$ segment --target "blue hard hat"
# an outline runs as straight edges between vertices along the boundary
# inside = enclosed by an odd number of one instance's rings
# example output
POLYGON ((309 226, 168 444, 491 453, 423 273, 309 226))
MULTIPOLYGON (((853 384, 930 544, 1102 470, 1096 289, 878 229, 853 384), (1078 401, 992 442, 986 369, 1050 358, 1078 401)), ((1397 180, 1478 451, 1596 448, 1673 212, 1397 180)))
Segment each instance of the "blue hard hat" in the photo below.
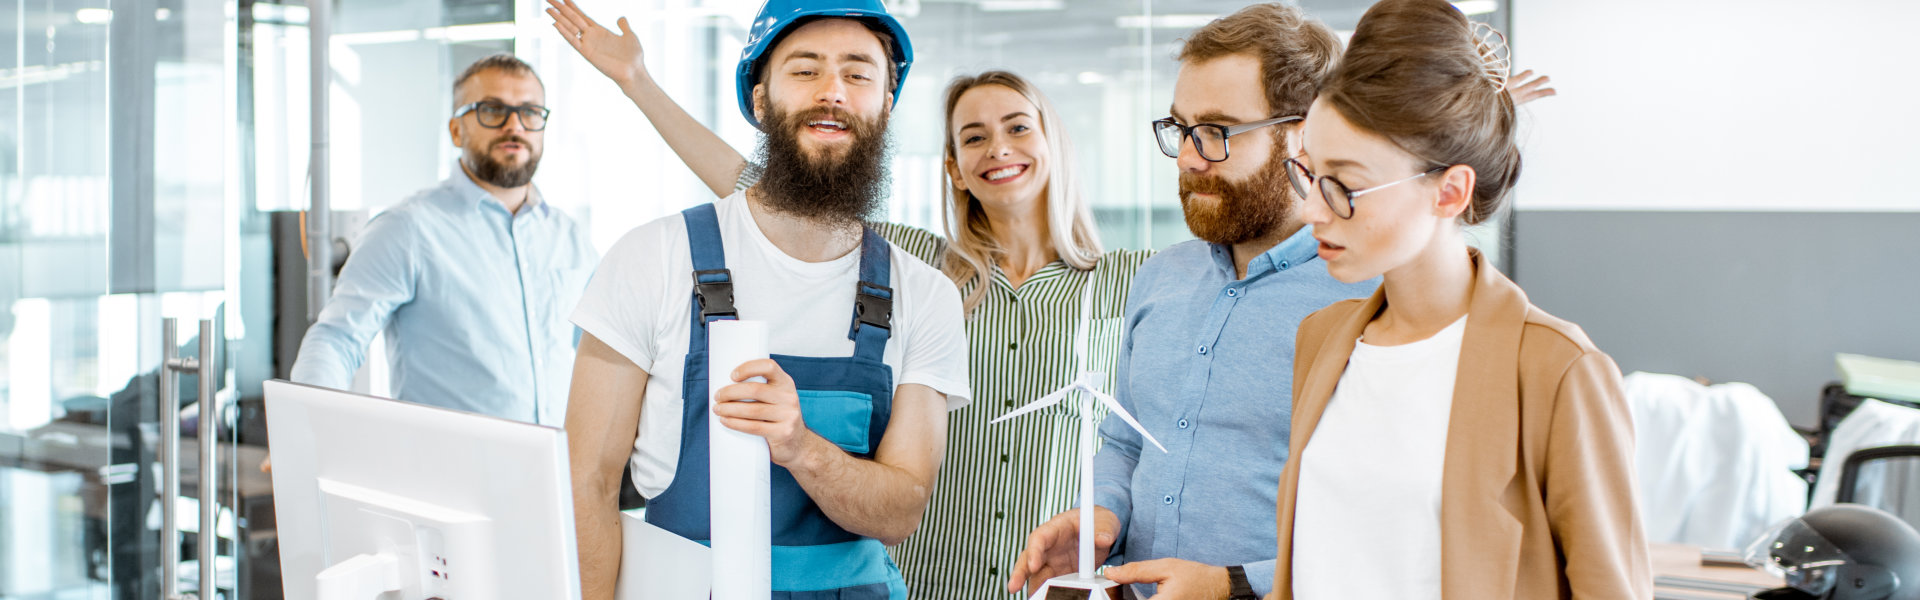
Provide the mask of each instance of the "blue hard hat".
POLYGON ((907 33, 903 26, 888 13, 880 0, 766 0, 751 26, 749 37, 738 64, 736 78, 740 110, 747 120, 757 128, 762 126, 753 113, 752 96, 758 64, 778 41, 785 30, 800 20, 811 17, 837 17, 870 20, 891 34, 895 73, 893 95, 895 105, 913 58, 912 49, 907 33))

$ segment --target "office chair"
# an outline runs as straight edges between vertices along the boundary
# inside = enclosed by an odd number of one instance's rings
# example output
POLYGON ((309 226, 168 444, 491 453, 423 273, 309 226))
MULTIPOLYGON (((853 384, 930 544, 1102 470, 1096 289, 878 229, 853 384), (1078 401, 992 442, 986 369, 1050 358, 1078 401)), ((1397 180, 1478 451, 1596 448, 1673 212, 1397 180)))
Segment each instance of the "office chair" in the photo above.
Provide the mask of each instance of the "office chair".
POLYGON ((1920 526, 1920 445, 1893 445, 1860 449, 1850 454, 1843 464, 1835 499, 1836 503, 1856 503, 1869 505, 1889 512, 1916 526, 1920 526), (1914 459, 1901 464, 1894 464, 1900 459, 1914 459), (1866 470, 1871 465, 1879 469, 1866 470), (1863 480, 1863 470, 1867 479, 1863 480))

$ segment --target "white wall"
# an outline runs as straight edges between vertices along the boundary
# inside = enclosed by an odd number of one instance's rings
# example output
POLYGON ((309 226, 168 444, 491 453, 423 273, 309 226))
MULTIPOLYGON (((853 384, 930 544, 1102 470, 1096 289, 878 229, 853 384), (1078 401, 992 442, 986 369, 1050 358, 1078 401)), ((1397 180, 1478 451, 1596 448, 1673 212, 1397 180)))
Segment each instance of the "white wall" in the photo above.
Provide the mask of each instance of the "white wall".
POLYGON ((1521 210, 1920 211, 1920 22, 1920 3, 1910 0, 1514 0, 1511 31, 1517 64, 1550 73, 1560 96, 1532 104, 1525 168, 1516 199, 1521 210))

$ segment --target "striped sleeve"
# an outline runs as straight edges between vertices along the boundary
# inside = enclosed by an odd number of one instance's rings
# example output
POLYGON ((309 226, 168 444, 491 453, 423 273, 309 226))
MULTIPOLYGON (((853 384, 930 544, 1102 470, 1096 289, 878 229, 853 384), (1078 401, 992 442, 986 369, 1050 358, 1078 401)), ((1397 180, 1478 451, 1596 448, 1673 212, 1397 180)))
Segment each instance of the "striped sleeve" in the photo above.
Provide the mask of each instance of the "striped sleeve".
POLYGON ((936 269, 943 269, 943 259, 947 246, 946 240, 940 236, 924 229, 896 223, 876 222, 869 225, 885 239, 936 269))

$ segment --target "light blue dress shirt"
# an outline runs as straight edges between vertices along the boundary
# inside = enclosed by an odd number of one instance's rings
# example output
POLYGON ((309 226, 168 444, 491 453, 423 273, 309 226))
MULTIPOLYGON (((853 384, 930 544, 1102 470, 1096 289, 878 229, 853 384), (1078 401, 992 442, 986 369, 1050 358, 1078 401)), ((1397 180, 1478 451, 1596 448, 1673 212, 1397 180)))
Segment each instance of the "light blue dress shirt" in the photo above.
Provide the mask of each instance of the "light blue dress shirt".
POLYGON ((568 320, 598 259, 584 229, 533 191, 517 213, 513 213, 456 167, 452 177, 375 216, 359 238, 318 321, 306 332, 291 377, 296 382, 347 389, 375 334, 384 329, 394 395, 400 400, 555 426, 563 425, 576 339, 575 328, 568 320))
POLYGON ((1099 430, 1104 444, 1096 456, 1096 503, 1115 512, 1123 526, 1112 563, 1174 558, 1218 566, 1242 565, 1254 590, 1263 596, 1271 591, 1276 551, 1275 513, 1280 474, 1288 455, 1291 409, 1292 363, 1297 326, 1306 316, 1339 300, 1370 295, 1378 280, 1346 285, 1332 278, 1317 254, 1317 244, 1309 226, 1249 262, 1246 278, 1237 280, 1229 248, 1197 240, 1176 244, 1147 261, 1136 275, 1125 318, 1126 332, 1116 369, 1116 397, 1168 451, 1162 454, 1119 419, 1106 419, 1099 430))

